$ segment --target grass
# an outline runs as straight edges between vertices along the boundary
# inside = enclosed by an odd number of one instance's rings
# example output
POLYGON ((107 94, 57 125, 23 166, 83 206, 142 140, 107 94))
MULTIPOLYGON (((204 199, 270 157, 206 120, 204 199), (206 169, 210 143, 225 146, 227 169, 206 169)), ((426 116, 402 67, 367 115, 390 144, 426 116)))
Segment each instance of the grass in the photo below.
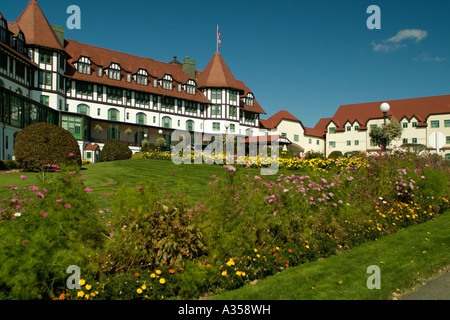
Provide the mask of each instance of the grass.
POLYGON ((214 300, 345 300, 380 300, 392 299, 393 295, 403 294, 413 288, 414 284, 418 284, 434 275, 441 269, 450 264, 450 238, 448 234, 450 227, 450 211, 447 212, 428 222, 410 227, 371 243, 366 243, 351 250, 328 258, 324 260, 312 262, 296 267, 290 268, 285 271, 257 282, 255 285, 249 285, 211 297, 214 300), (366 281, 373 273, 367 273, 367 268, 372 265, 380 266, 381 289, 367 289, 366 281))

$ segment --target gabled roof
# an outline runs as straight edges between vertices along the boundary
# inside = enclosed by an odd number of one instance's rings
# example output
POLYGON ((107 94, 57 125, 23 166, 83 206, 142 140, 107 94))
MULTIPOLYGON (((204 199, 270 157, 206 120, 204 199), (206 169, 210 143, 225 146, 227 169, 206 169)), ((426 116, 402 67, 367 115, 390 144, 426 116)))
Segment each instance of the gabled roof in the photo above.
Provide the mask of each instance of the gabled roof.
POLYGON ((36 1, 37 0, 31 0, 27 6, 21 14, 16 21, 20 29, 24 33, 26 40, 27 44, 32 44, 46 47, 60 50, 64 50, 63 46, 58 39, 56 35, 46 18, 36 1))
POLYGON ((265 120, 261 119, 260 122, 264 128, 269 129, 276 129, 276 128, 282 120, 288 120, 292 121, 297 122, 303 127, 303 125, 300 120, 287 111, 283 110, 280 110, 280 111, 276 113, 267 119, 265 120))
POLYGON ((388 117, 394 117, 399 120, 405 117, 409 119, 415 116, 418 120, 418 126, 422 126, 426 125, 427 118, 433 114, 441 114, 450 112, 450 95, 443 95, 441 96, 436 96, 416 98, 396 100, 373 102, 357 104, 345 105, 340 106, 331 120, 337 125, 336 131, 340 131, 345 129, 344 126, 347 121, 353 122, 357 121, 361 124, 360 129, 367 129, 367 122, 371 119, 378 119, 383 118, 383 114, 380 110, 380 105, 382 102, 386 102, 390 105, 390 109, 387 114, 388 117))
POLYGON ((241 86, 244 84, 241 82, 237 81, 226 64, 224 60, 217 50, 214 55, 204 70, 201 74, 198 79, 198 84, 199 88, 206 87, 216 87, 229 88, 236 89, 240 91, 245 91, 245 87, 241 86))
POLYGON ((305 135, 319 137, 323 139, 327 131, 327 127, 331 120, 331 118, 321 118, 315 126, 314 128, 305 127, 305 135))

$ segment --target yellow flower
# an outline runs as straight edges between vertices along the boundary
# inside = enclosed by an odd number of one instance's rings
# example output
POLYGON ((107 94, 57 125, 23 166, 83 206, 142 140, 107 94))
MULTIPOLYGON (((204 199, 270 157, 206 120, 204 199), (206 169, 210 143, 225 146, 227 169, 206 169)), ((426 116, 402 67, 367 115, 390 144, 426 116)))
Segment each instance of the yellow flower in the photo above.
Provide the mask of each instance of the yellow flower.
POLYGON ((159 280, 160 284, 165 284, 165 282, 166 282, 164 278, 162 278, 159 280))
POLYGON ((81 279, 79 281, 80 286, 83 286, 85 284, 85 280, 81 279))
POLYGON ((227 270, 224 270, 221 275, 224 276, 228 275, 227 274, 227 270))
POLYGON ((254 251, 255 253, 259 251, 255 248, 254 251))
POLYGON ((83 297, 85 295, 83 291, 78 291, 77 296, 78 297, 83 297))
POLYGON ((143 292, 141 288, 139 288, 135 291, 139 294, 143 294, 141 293, 143 292))
POLYGON ((146 288, 147 288, 145 284, 141 287, 142 290, 146 290, 146 288))
POLYGON ((304 246, 308 249, 310 248, 309 245, 304 246))
POLYGON ((155 273, 159 275, 162 273, 160 270, 156 270, 155 273))
POLYGON ((226 263, 228 267, 229 266, 235 265, 234 261, 232 261, 234 260, 230 258, 230 260, 226 263))
POLYGON ((151 278, 155 278, 156 276, 153 272, 150 276, 151 278))
POLYGON ((87 284, 85 287, 87 291, 88 290, 89 291, 92 287, 92 286, 87 284))
POLYGON ((237 276, 241 276, 242 275, 241 271, 237 271, 236 274, 237 276))
POLYGON ((256 258, 260 258, 260 254, 255 255, 258 257, 256 258))

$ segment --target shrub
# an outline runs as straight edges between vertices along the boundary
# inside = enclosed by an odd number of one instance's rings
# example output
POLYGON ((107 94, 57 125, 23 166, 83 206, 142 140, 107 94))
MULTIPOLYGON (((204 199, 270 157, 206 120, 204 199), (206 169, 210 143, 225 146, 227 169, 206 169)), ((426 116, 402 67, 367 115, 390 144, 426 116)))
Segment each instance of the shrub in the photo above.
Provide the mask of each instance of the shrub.
POLYGON ((333 153, 332 151, 328 157, 329 158, 339 158, 343 156, 342 152, 340 151, 333 151, 333 153))
POLYGON ((56 288, 65 287, 68 275, 66 271, 70 265, 78 265, 84 274, 91 274, 96 272, 97 267, 94 262, 95 251, 100 247, 103 241, 104 225, 97 216, 97 207, 94 199, 86 189, 78 173, 63 172, 47 174, 45 181, 41 181, 39 185, 25 188, 11 200, 0 203, 0 262, 0 284, 2 299, 50 299, 55 296, 56 288))
POLYGON ((20 167, 27 171, 39 171, 43 169, 45 164, 55 164, 61 166, 81 166, 81 153, 77 141, 69 131, 55 125, 41 122, 29 126, 21 130, 17 135, 14 145, 16 159, 20 167))
POLYGON ((18 165, 17 161, 13 160, 0 160, 0 170, 10 170, 19 169, 19 165, 18 165))
POLYGON ((100 160, 101 162, 108 161, 123 160, 130 159, 132 156, 132 152, 126 143, 122 141, 118 140, 109 140, 104 146, 100 153, 100 160))
POLYGON ((324 159, 324 154, 322 152, 318 151, 309 151, 305 154, 304 158, 305 160, 316 159, 314 158, 324 159))

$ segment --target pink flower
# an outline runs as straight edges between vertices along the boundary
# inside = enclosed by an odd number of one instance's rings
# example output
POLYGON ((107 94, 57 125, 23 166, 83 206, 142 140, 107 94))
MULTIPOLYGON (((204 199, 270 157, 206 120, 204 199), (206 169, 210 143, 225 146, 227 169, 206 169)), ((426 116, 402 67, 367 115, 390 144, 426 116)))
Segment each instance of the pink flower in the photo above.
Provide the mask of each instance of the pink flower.
POLYGON ((29 189, 31 191, 35 191, 39 190, 39 188, 35 186, 30 186, 29 189))
POLYGON ((44 195, 40 192, 37 192, 36 195, 41 198, 44 199, 44 195))
POLYGON ((105 193, 104 195, 105 197, 109 197, 109 193, 105 193))
POLYGON ((260 180, 261 178, 259 176, 255 175, 254 178, 256 180, 260 180))
POLYGON ((21 175, 21 179, 26 180, 27 180, 27 177, 25 175, 21 175))
POLYGON ((70 157, 72 157, 76 154, 72 153, 69 153, 68 156, 70 157))
POLYGON ((40 213, 42 217, 46 217, 47 215, 47 213, 46 212, 42 212, 40 213))
POLYGON ((87 192, 92 192, 93 190, 89 188, 85 188, 84 191, 87 192))
POLYGON ((224 166, 224 168, 226 168, 230 171, 235 172, 236 170, 236 168, 230 165, 228 166, 224 166))
POLYGON ((71 207, 70 203, 66 203, 65 205, 64 203, 64 207, 67 209, 70 209, 71 207))
POLYGON ((63 201, 63 199, 58 199, 57 198, 56 203, 59 203, 63 201))

